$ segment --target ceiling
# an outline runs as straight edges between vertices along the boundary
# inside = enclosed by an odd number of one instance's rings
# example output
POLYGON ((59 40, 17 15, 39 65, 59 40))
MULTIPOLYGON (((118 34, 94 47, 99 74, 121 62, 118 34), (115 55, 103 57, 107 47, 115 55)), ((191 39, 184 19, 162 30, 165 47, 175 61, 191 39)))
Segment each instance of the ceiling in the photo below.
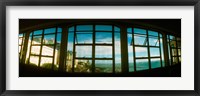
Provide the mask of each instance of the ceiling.
POLYGON ((20 29, 25 29, 30 27, 42 24, 46 24, 54 22, 54 23, 57 22, 65 22, 67 24, 71 24, 75 22, 89 22, 87 21, 94 22, 98 21, 105 22, 103 21, 119 22, 133 23, 136 22, 138 23, 151 25, 160 27, 171 31, 175 33, 176 34, 181 34, 181 19, 20 19, 19 22, 19 29, 22 30, 20 29))

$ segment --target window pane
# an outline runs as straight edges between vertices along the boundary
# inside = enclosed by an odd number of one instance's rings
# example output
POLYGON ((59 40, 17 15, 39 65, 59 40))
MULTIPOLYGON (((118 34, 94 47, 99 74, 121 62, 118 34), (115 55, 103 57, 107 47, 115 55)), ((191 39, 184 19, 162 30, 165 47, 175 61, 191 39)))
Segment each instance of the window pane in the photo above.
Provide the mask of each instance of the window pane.
POLYGON ((137 28, 134 28, 134 33, 137 34, 146 34, 146 30, 137 28))
POLYGON ((21 50, 21 46, 19 46, 19 54, 21 50))
POLYGON ((175 37, 171 35, 169 35, 169 37, 171 40, 175 40, 175 37))
POLYGON ((35 32, 34 30, 34 35, 38 35, 42 34, 43 30, 36 30, 35 32))
POLYGON ((41 44, 41 42, 42 36, 34 36, 33 39, 32 44, 41 44))
POLYGON ((102 44, 106 43, 104 44, 108 43, 110 44, 111 42, 112 44, 112 33, 110 32, 96 32, 96 41, 95 39, 96 43, 104 43, 102 44))
POLYGON ((77 38, 76 36, 77 39, 75 39, 76 41, 76 43, 80 44, 84 43, 82 44, 88 43, 92 43, 93 39, 92 41, 92 36, 93 36, 92 32, 78 32, 80 33, 76 33, 77 38))
POLYGON ((51 56, 53 56, 54 46, 43 46, 42 49, 42 55, 51 56))
POLYGON ((178 49, 178 54, 180 57, 181 53, 181 49, 178 49))
POLYGON ((19 45, 22 45, 23 39, 24 38, 19 38, 19 45))
POLYGON ((150 47, 150 55, 151 57, 160 56, 160 52, 159 48, 156 48, 150 47))
POLYGON ((152 31, 148 31, 148 34, 151 36, 158 36, 158 32, 152 31))
POLYGON ((72 69, 73 59, 73 51, 67 51, 66 60, 66 70, 67 72, 71 72, 72 71, 71 67, 72 69))
POLYGON ((179 61, 181 64, 181 57, 179 57, 179 61))
POLYGON ((116 32, 120 32, 120 28, 118 27, 114 27, 114 31, 116 32))
POLYGON ((147 47, 135 47, 136 55, 135 53, 136 57, 148 57, 148 54, 147 47))
POLYGON ((120 33, 116 33, 114 34, 115 36, 114 40, 115 38, 115 72, 121 72, 121 48, 120 37, 120 33))
MULTIPOLYGON (((54 59, 46 57, 41 57, 41 61, 40 66, 44 68, 51 69, 52 69, 52 60, 54 59)), ((54 68, 55 69, 57 69, 55 65, 54 68)))
POLYGON ((93 26, 91 25, 79 25, 76 27, 76 31, 92 31, 93 30, 93 26))
POLYGON ((170 46, 172 47, 176 47, 176 41, 172 40, 170 42, 170 46))
POLYGON ((29 64, 38 66, 39 61, 39 57, 37 56, 30 56, 30 63, 29 64))
POLYGON ((159 42, 158 37, 156 38, 149 38, 149 46, 159 46, 159 42))
POLYGON ((99 73, 103 72, 104 73, 112 73, 112 60, 95 60, 95 72, 99 73))
POLYGON ((32 46, 31 50, 31 54, 35 55, 39 55, 40 53, 40 46, 32 46))
POLYGON ((160 58, 151 58, 151 68, 157 68, 161 67, 161 65, 160 58))
POLYGON ((177 49, 172 49, 172 56, 177 56, 177 49))
POLYGON ((62 32, 62 28, 57 28, 57 32, 62 32))
POLYGON ((163 68, 165 65, 164 57, 164 53, 163 44, 162 35, 160 33, 160 38, 161 36, 160 41, 160 46, 161 50, 162 62, 163 68))
POLYGON ((57 36, 57 42, 55 43, 60 44, 61 42, 61 33, 58 33, 57 36))
POLYGON ((178 49, 179 48, 181 48, 181 42, 177 42, 178 49))
POLYGON ((147 45, 147 39, 145 35, 138 35, 134 34, 134 38, 135 42, 134 40, 135 43, 133 44, 138 45, 147 45))
POLYGON ((134 71, 134 67, 133 56, 133 51, 132 38, 132 34, 128 34, 127 38, 128 36, 128 54, 129 68, 129 72, 133 72, 134 71))
POLYGON ((23 33, 22 33, 18 35, 20 36, 18 37, 23 37, 23 33))
POLYGON ((44 34, 55 33, 56 32, 56 28, 48 28, 50 29, 45 29, 44 32, 44 34))
POLYGON ((177 57, 173 57, 173 64, 177 64, 178 62, 178 58, 177 57))
POLYGON ((80 57, 85 58, 83 57, 88 58, 86 57, 91 58, 92 56, 92 46, 76 46, 76 57, 80 57))
POLYGON ((91 72, 92 70, 91 71, 92 67, 92 60, 86 60, 76 59, 75 62, 74 68, 74 72, 91 72))
POLYGON ((55 42, 55 34, 51 35, 44 35, 43 44, 54 44, 55 42))
POLYGON ((127 28, 127 33, 131 33, 132 35, 132 28, 127 28))
POLYGON ((96 25, 95 30, 98 31, 112 31, 112 26, 110 25, 96 25))
POLYGON ((74 33, 68 33, 68 42, 67 49, 68 47, 67 51, 73 51, 73 47, 74 39, 74 33))
POLYGON ((149 67, 148 59, 137 59, 136 62, 136 70, 138 71, 142 70, 146 70, 150 68, 149 67))
POLYGON ((96 46, 95 49, 95 58, 112 58, 112 47, 110 46, 96 46))

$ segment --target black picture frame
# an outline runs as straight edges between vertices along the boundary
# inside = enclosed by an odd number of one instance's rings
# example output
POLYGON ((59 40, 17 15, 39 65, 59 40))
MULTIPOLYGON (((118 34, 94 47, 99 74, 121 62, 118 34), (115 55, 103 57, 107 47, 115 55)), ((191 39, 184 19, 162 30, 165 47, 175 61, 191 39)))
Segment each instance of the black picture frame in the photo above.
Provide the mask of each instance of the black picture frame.
POLYGON ((199 0, 0 0, 0 19, 1 17, 0 27, 1 31, 0 36, 0 44, 1 48, 0 53, 0 93, 3 96, 27 96, 31 95, 44 96, 79 96, 77 95, 86 96, 98 96, 102 95, 107 96, 156 96, 163 96, 161 95, 168 96, 200 96, 200 87, 199 89, 200 83, 199 84, 200 77, 200 70, 199 72, 200 66, 198 65, 200 62, 200 60, 198 59, 200 52, 198 51, 200 47, 200 44, 197 43, 200 41, 199 35, 200 37, 199 30, 200 25, 199 27, 200 18, 199 20, 200 12, 200 4, 199 0), (80 90, 73 90, 69 91, 59 90, 60 91, 36 90, 32 91, 28 90, 19 91, 13 90, 6 90, 6 6, 76 6, 74 5, 79 6, 153 6, 151 5, 158 6, 194 6, 194 11, 195 21, 194 19, 195 36, 194 40, 195 44, 194 48, 195 52, 195 65, 194 70, 195 76, 194 80, 195 86, 194 90, 175 90, 177 91, 169 90, 165 91, 151 90, 146 91, 142 90, 136 91, 137 90, 132 91, 126 90, 108 90, 110 91, 102 90, 86 90, 88 91, 80 90))

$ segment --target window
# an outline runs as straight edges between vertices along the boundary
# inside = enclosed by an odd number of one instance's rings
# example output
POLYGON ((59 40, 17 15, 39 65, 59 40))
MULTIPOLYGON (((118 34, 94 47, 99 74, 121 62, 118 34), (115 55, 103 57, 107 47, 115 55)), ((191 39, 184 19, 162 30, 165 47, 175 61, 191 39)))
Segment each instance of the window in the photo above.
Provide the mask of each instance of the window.
POLYGON ((168 41, 167 39, 168 43, 168 47, 169 49, 168 48, 169 54, 170 65, 178 64, 181 63, 181 38, 170 35, 167 36, 168 41))
POLYGON ((21 33, 20 35, 19 33, 19 58, 20 60, 22 56, 20 55, 22 55, 23 47, 25 39, 25 33, 21 33))
POLYGON ((127 32, 128 50, 128 56, 129 68, 129 72, 132 72, 137 71, 150 69, 162 67, 164 60, 163 48, 162 39, 162 34, 159 33, 155 31, 138 28, 127 28, 127 32))
POLYGON ((29 64, 36 66, 37 66, 49 69, 58 70, 58 66, 59 56, 60 50, 61 36, 62 29, 58 27, 54 28, 49 28, 40 30, 36 30, 30 33, 29 39, 28 41, 28 45, 27 54, 28 52, 26 59, 26 63, 29 64))
POLYGON ((68 35, 66 64, 65 64, 67 73, 68 72, 84 72, 89 73, 87 72, 100 73, 106 73, 121 72, 121 51, 120 34, 120 30, 118 27, 110 25, 76 25, 69 28, 68 29, 68 35), (85 69, 85 71, 81 71, 81 69, 85 69))

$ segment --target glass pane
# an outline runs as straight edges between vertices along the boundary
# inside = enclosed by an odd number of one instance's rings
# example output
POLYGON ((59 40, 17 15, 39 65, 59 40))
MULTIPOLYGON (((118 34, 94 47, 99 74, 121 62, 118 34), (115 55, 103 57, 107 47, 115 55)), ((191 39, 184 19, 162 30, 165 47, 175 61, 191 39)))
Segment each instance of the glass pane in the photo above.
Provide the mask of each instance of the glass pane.
POLYGON ((30 63, 29 64, 33 65, 38 66, 39 61, 39 57, 37 56, 30 56, 30 63))
POLYGON ((68 47, 67 51, 71 51, 72 53, 73 49, 74 37, 74 33, 68 33, 68 40, 67 49, 68 47))
POLYGON ((137 28, 134 28, 134 34, 146 34, 146 30, 137 28))
POLYGON ((62 32, 62 28, 57 28, 57 32, 62 32))
POLYGON ((61 33, 58 33, 57 36, 57 42, 55 43, 60 44, 61 42, 61 33))
POLYGON ((110 46, 96 46, 95 49, 95 58, 112 58, 112 47, 110 46))
POLYGON ((152 68, 157 68, 161 67, 161 65, 160 58, 151 58, 151 68, 154 69, 152 68))
POLYGON ((176 47, 176 41, 172 40, 170 42, 170 46, 172 47, 176 47))
POLYGON ((127 28, 127 33, 131 33, 132 35, 132 28, 127 28))
MULTIPOLYGON (((40 66, 44 68, 51 69, 52 69, 52 60, 54 59, 46 57, 41 57, 41 61, 40 66)), ((57 69, 59 68, 55 68, 57 67, 54 65, 54 69, 57 69)))
POLYGON ((40 53, 40 46, 32 46, 31 50, 31 54, 35 55, 39 55, 40 53))
MULTIPOLYGON (((169 42, 168 44, 168 54, 169 58, 168 56, 169 60, 170 66, 171 64, 171 50, 169 42)), ((168 39, 168 41, 169 41, 169 40, 168 39)))
POLYGON ((162 62, 163 68, 165 65, 164 57, 164 53, 163 44, 162 35, 160 33, 160 38, 161 36, 160 41, 160 46, 161 50, 162 62))
POLYGON ((120 28, 118 27, 114 27, 114 31, 116 32, 120 32, 120 28))
POLYGON ((55 33, 56 32, 56 28, 48 28, 50 29, 45 29, 44 32, 44 34, 55 33))
POLYGON ((138 71, 142 70, 146 70, 149 69, 149 64, 148 59, 137 59, 136 62, 136 70, 138 71))
POLYGON ((19 45, 22 45, 23 39, 24 38, 19 38, 19 45))
POLYGON ((178 49, 179 48, 181 48, 181 42, 177 42, 178 49))
POLYGON ((92 46, 76 46, 76 57, 87 58, 91 58, 92 56, 92 46))
POLYGON ((158 38, 149 38, 149 46, 159 46, 159 42, 158 38))
POLYGON ((175 37, 171 35, 169 35, 169 36, 171 40, 175 40, 175 37))
POLYGON ((172 56, 177 56, 177 49, 172 49, 172 56))
POLYGON ((20 36, 18 37, 23 37, 23 33, 22 33, 18 35, 20 36))
POLYGON ((180 57, 181 53, 181 49, 178 49, 178 54, 180 57))
MULTIPOLYGON (((54 65, 58 68, 59 68, 59 62, 60 58, 59 60, 60 56, 60 44, 57 44, 57 46, 55 50, 54 65)), ((55 67, 54 70, 56 70, 55 67)))
POLYGON ((79 25, 76 27, 76 31, 92 31, 93 30, 93 26, 91 25, 79 25))
POLYGON ((112 26, 110 25, 96 25, 95 28, 96 31, 112 31, 112 26))
POLYGON ((150 36, 158 36, 158 32, 152 31, 149 30, 148 33, 150 36))
POLYGON ((135 43, 133 44, 138 45, 147 45, 147 39, 145 35, 138 35, 134 34, 134 41, 135 43))
POLYGON ((68 72, 72 72, 72 68, 73 60, 73 51, 67 51, 66 58, 66 71, 68 72))
POLYGON ((68 31, 74 31, 74 26, 72 27, 70 27, 68 31))
POLYGON ((96 41, 95 39, 96 43, 97 43, 109 44, 107 43, 111 44, 112 42, 112 33, 110 32, 96 32, 96 41))
POLYGON ((181 57, 179 57, 179 61, 181 64, 181 57))
POLYGON ((32 44, 41 44, 41 42, 42 36, 34 36, 33 39, 32 44))
POLYGON ((112 66, 112 60, 95 60, 95 72, 98 73, 102 73, 100 72, 105 73, 112 73, 112 69, 113 71, 112 66))
POLYGON ((19 54, 21 50, 21 46, 19 46, 19 54))
POLYGON ((92 43, 93 39, 92 40, 93 36, 92 32, 78 32, 80 33, 76 33, 76 37, 77 35, 76 39, 75 39, 77 44, 83 44, 81 43, 85 44, 92 43))
POLYGON ((177 64, 178 62, 178 58, 177 57, 173 57, 173 64, 177 64))
POLYGON ((36 30, 35 32, 34 30, 34 35, 41 35, 43 31, 44 30, 36 30))
POLYGON ((148 54, 147 47, 135 47, 136 55, 135 53, 136 57, 148 57, 148 54))
POLYGON ((177 37, 177 41, 181 41, 181 38, 177 37))
POLYGON ((150 47, 150 55, 151 57, 160 56, 160 52, 159 48, 156 48, 150 47))
POLYGON ((128 36, 128 54, 129 68, 129 72, 133 72, 134 71, 134 67, 133 56, 133 51, 132 38, 132 34, 128 34, 127 38, 128 36))
POLYGON ((121 72, 121 48, 120 37, 120 33, 116 33, 114 34, 115 36, 114 40, 115 38, 115 72, 121 72))
POLYGON ((74 68, 74 72, 91 72, 92 70, 92 60, 86 60, 76 59, 75 62, 74 68))
POLYGON ((42 55, 51 56, 53 56, 54 46, 43 46, 42 49, 42 55))
POLYGON ((55 42, 55 34, 51 35, 44 35, 43 44, 54 44, 55 42))

